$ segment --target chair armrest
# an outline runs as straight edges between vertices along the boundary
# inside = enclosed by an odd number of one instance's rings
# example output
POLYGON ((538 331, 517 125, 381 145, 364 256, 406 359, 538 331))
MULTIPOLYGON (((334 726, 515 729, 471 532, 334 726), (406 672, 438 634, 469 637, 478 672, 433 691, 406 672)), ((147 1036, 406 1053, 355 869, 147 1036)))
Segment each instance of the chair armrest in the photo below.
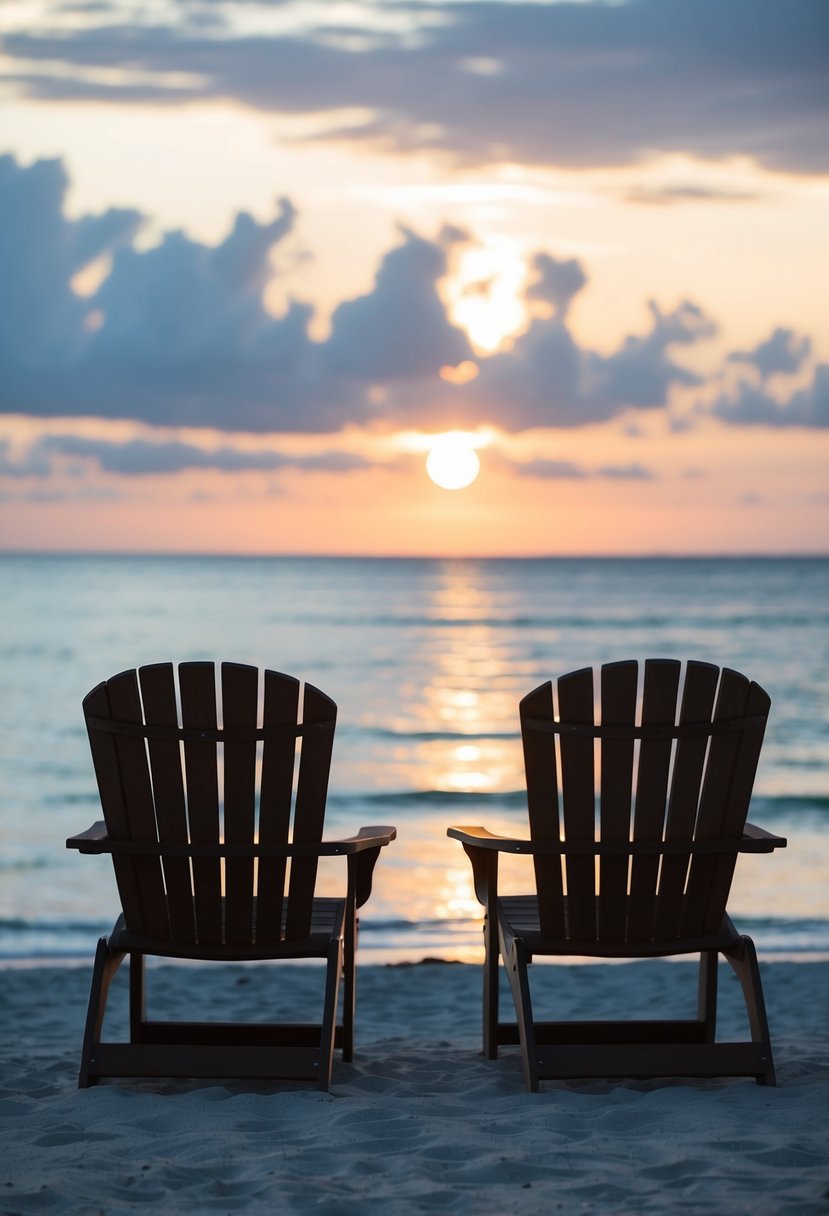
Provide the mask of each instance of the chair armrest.
POLYGON ((771 851, 776 848, 781 847, 787 847, 787 838, 775 835, 768 832, 756 825, 747 822, 744 826, 744 839, 763 843, 768 846, 767 851, 771 851))
POLYGON ((342 851, 353 854, 369 849, 383 847, 387 845, 396 838, 397 831, 395 826, 383 825, 362 826, 355 835, 335 842, 322 842, 344 846, 342 851))
POLYGON ((506 837, 491 833, 488 829, 481 826, 460 825, 447 828, 447 836, 458 840, 466 847, 478 848, 503 852, 535 852, 540 842, 534 842, 528 839, 506 837))
POLYGON ((107 828, 103 819, 94 823, 85 831, 70 837, 66 840, 66 847, 77 849, 82 852, 101 852, 101 848, 89 847, 102 844, 108 839, 107 828))

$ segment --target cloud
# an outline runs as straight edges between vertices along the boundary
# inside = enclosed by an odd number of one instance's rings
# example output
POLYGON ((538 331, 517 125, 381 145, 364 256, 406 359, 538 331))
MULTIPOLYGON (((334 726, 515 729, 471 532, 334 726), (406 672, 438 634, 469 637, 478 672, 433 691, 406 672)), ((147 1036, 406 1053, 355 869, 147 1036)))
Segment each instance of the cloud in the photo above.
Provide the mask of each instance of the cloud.
POLYGON ((231 429, 312 431, 338 429, 338 417, 329 405, 333 392, 307 333, 308 307, 294 303, 282 318, 271 318, 262 305, 262 290, 270 274, 267 253, 291 230, 295 209, 283 199, 274 219, 264 225, 241 213, 228 237, 215 248, 191 240, 180 232, 168 233, 156 247, 139 251, 131 240, 143 220, 137 211, 114 211, 72 222, 62 210, 68 180, 59 161, 41 161, 25 168, 6 155, 0 159, 0 208, 7 220, 0 231, 0 349, 4 370, 0 392, 0 407, 6 412, 27 412, 43 416, 80 415, 142 419, 151 423, 213 425, 231 429), (75 273, 100 255, 110 255, 112 268, 92 295, 82 299, 71 290, 75 273))
POLYGON ((40 487, 23 491, 9 492, 0 490, 0 502, 21 502, 37 504, 50 504, 60 502, 77 502, 81 501, 106 502, 121 500, 124 496, 121 490, 114 487, 84 487, 76 489, 69 489, 40 487))
MULTIPOLYGON (((556 277, 565 265, 571 290, 560 296, 559 309, 552 318, 536 318, 510 351, 499 353, 482 362, 479 377, 470 388, 488 420, 516 430, 540 426, 574 427, 605 421, 631 409, 652 409, 665 407, 673 385, 693 386, 701 383, 700 377, 673 361, 671 347, 688 346, 711 336, 717 327, 697 306, 686 300, 671 312, 664 312, 652 301, 649 306, 651 325, 646 334, 627 336, 616 351, 604 356, 579 346, 566 324, 563 311, 575 293, 577 281, 587 282, 578 262, 554 264, 556 277)), ((546 298, 552 298, 549 267, 545 276, 546 298)))
POLYGON ((68 29, 65 22, 40 33, 11 33, 5 41, 5 55, 17 64, 10 77, 31 96, 54 100, 103 99, 124 104, 228 97, 265 111, 301 116, 367 109, 370 118, 346 128, 338 116, 322 137, 376 142, 401 152, 417 147, 445 151, 462 160, 494 160, 575 167, 632 164, 653 153, 686 152, 706 159, 749 155, 772 169, 819 174, 828 169, 826 45, 829 41, 829 7, 821 0, 648 0, 543 4, 493 0, 453 0, 436 6, 376 4, 371 25, 360 11, 337 10, 336 26, 325 12, 300 14, 282 33, 241 34, 230 19, 219 31, 203 24, 204 11, 181 0, 166 25, 136 25, 119 2, 68 29), (397 18, 397 34, 385 17, 397 18))
POLYGON ((659 206, 668 206, 687 203, 745 203, 755 201, 762 197, 761 193, 722 187, 687 184, 683 185, 649 186, 638 186, 631 189, 624 195, 627 201, 640 204, 659 206))
POLYGON ((466 236, 447 228, 434 243, 407 230, 383 260, 370 293, 341 303, 334 313, 330 338, 314 342, 307 330, 313 307, 294 301, 278 319, 266 312, 262 293, 272 272, 268 254, 291 232, 296 212, 289 199, 280 199, 275 217, 265 224, 242 212, 225 240, 215 247, 195 241, 182 232, 167 233, 156 247, 138 249, 131 240, 143 218, 134 210, 69 221, 62 212, 67 179, 60 162, 50 161, 23 167, 8 155, 0 160, 0 207, 10 220, 0 231, 0 353, 4 362, 0 410, 47 416, 93 416, 137 419, 156 425, 212 426, 231 431, 325 433, 380 416, 369 394, 372 384, 438 376, 441 366, 462 363, 473 354, 464 332, 450 323, 436 287, 446 270, 446 250, 466 236), (92 295, 81 298, 70 287, 77 270, 102 253, 111 256, 111 268, 92 295))
POLYGON ((586 472, 571 461, 538 458, 528 461, 510 462, 513 469, 522 475, 547 480, 568 479, 582 479, 589 475, 586 472))
POLYGON ((613 480, 654 480, 655 476, 651 471, 637 462, 619 466, 612 465, 602 466, 592 470, 586 470, 570 461, 540 458, 536 458, 528 461, 503 460, 516 474, 546 480, 579 480, 589 478, 597 478, 613 480))
MULTIPOLYGON (((667 311, 651 300, 645 330, 625 336, 614 351, 599 353, 580 343, 569 326, 570 307, 589 281, 581 262, 539 250, 532 259, 525 299, 532 320, 507 350, 475 357, 465 334, 449 317, 439 291, 450 250, 468 236, 448 228, 432 241, 404 228, 397 244, 383 256, 371 290, 334 308, 329 337, 319 342, 308 333, 313 305, 293 300, 279 318, 268 314, 262 299, 271 274, 270 251, 291 233, 297 213, 289 199, 279 200, 273 218, 265 223, 240 213, 226 238, 214 247, 173 231, 152 248, 138 248, 133 239, 144 219, 132 209, 69 220, 62 211, 67 177, 58 161, 44 161, 24 168, 9 156, 0 158, 0 209, 9 219, 0 229, 0 413, 134 420, 154 426, 208 427, 230 432, 329 434, 350 425, 450 429, 487 423, 512 432, 538 427, 580 427, 643 411, 665 410, 675 389, 701 385, 701 376, 678 361, 677 351, 705 342, 717 327, 699 306, 686 299, 667 311), (106 263, 103 276, 91 294, 81 297, 71 287, 75 275, 96 258, 106 263)), ((728 422, 764 421, 779 425, 825 426, 825 392, 821 372, 811 387, 782 407, 749 384, 715 404, 716 415, 728 422)), ((809 340, 780 327, 754 350, 729 356, 756 368, 761 376, 800 369, 810 351, 809 340)))
POLYGON ((632 405, 643 409, 666 404, 668 391, 673 384, 692 386, 702 383, 700 376, 672 362, 668 353, 671 347, 677 345, 689 346, 716 334, 717 326, 699 307, 686 300, 671 312, 664 314, 653 300, 648 305, 652 321, 651 330, 645 335, 627 337, 619 350, 606 358, 594 356, 591 361, 591 368, 598 381, 600 392, 617 405, 632 405))
POLYGON ((799 336, 789 329, 777 326, 768 338, 752 350, 747 352, 733 352, 728 357, 730 361, 750 364, 756 367, 763 380, 776 373, 791 374, 796 373, 810 356, 812 348, 811 340, 806 336, 799 336))
POLYGON ((648 469, 637 462, 632 462, 626 465, 617 466, 611 465, 602 467, 597 471, 599 476, 614 480, 653 480, 655 475, 648 469))
POLYGON ((722 421, 739 426, 763 426, 775 428, 798 427, 820 429, 829 428, 829 364, 821 363, 815 369, 811 383, 806 387, 793 392, 782 402, 773 397, 763 388, 742 380, 733 393, 722 395, 714 402, 710 412, 722 421))
MULTIPOLYGON (((126 476, 167 475, 189 470, 214 470, 225 473, 240 473, 253 471, 272 472, 289 469, 343 473, 370 467, 372 462, 359 454, 337 451, 306 455, 299 455, 269 450, 251 451, 229 446, 210 449, 179 441, 160 442, 137 439, 122 442, 65 434, 42 437, 32 448, 27 459, 20 464, 16 475, 30 475, 34 470, 44 473, 50 472, 49 458, 55 456, 94 460, 103 471, 126 476)), ((0 472, 4 472, 3 453, 0 449, 0 472)))
POLYGON ((138 211, 111 209, 99 216, 86 216, 80 220, 68 220, 61 211, 68 180, 59 160, 40 160, 25 170, 8 154, 0 156, 0 213, 4 219, 0 231, 0 363, 3 367, 4 398, 20 390, 16 381, 38 366, 50 362, 61 375, 71 364, 84 333, 83 325, 88 306, 71 291, 70 281, 80 269, 102 255, 113 253, 130 242, 140 226, 141 217, 138 211))
POLYGON ((539 252, 534 258, 532 266, 537 278, 530 284, 525 297, 531 301, 539 300, 553 305, 560 317, 564 317, 572 300, 586 285, 587 277, 581 265, 576 259, 560 260, 545 252, 539 252))
MULTIPOLYGON (((372 382, 437 375, 444 365, 452 366, 471 359, 473 353, 465 333, 448 321, 445 308, 437 292, 437 281, 445 276, 447 269, 445 248, 403 229, 403 243, 384 256, 370 294, 340 303, 333 313, 330 336, 324 347, 325 365, 333 373, 372 382)), ((449 229, 442 243, 448 246, 459 241, 462 235, 449 229)))
POLYGON ((23 478, 48 476, 51 470, 51 466, 47 454, 35 446, 24 455, 14 456, 12 445, 7 439, 1 439, 0 444, 0 477, 23 478))

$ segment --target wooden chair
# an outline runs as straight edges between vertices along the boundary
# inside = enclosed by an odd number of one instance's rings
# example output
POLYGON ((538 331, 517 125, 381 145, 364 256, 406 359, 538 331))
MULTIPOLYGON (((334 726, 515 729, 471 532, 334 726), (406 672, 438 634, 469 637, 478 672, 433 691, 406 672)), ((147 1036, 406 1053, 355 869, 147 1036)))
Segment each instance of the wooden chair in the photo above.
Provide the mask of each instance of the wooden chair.
POLYGON ((321 1090, 329 1088, 335 1044, 349 1060, 353 1051, 357 910, 370 895, 373 868, 381 848, 396 836, 394 827, 366 827, 344 841, 321 840, 336 716, 335 703, 306 683, 298 722, 300 682, 289 676, 231 662, 220 665, 221 705, 217 703, 217 673, 212 662, 188 662, 178 667, 178 695, 173 664, 158 664, 124 672, 91 690, 83 703, 104 819, 66 842, 83 853, 111 853, 123 911, 109 938, 98 941, 79 1077, 81 1088, 106 1075, 315 1078, 321 1090), (147 1020, 145 1004, 145 955, 219 961, 321 958, 327 961, 322 1022, 317 1025, 178 1023, 147 1020), (126 954, 130 960, 130 1042, 102 1043, 101 1033, 110 982, 126 954), (334 855, 347 857, 344 898, 321 898, 314 895, 319 858, 334 855), (336 1025, 340 974, 344 972, 343 1023, 336 1025))
POLYGON ((494 836, 481 827, 452 827, 448 835, 461 841, 472 863, 477 898, 486 909, 483 1024, 484 1054, 495 1059, 499 1045, 520 1042, 527 1088, 536 1092, 541 1078, 676 1075, 752 1075, 763 1085, 776 1083, 760 975, 753 941, 738 933, 725 911, 737 853, 769 852, 787 842, 745 822, 770 703, 764 690, 735 671, 689 661, 680 692, 681 663, 671 660, 647 660, 641 690, 637 661, 614 663, 601 667, 599 706, 594 707, 594 676, 589 667, 558 679, 555 716, 551 682, 538 687, 520 702, 531 839, 494 836), (536 1022, 533 1017, 527 968, 534 955, 636 958, 700 953, 697 1018, 688 1021, 536 1022), (718 953, 724 954, 740 981, 750 1024, 751 1042, 715 1043, 718 953), (498 857, 501 852, 533 856, 536 893, 524 896, 498 895, 498 857), (504 961, 516 1009, 517 1025, 498 1022, 498 952, 504 961))

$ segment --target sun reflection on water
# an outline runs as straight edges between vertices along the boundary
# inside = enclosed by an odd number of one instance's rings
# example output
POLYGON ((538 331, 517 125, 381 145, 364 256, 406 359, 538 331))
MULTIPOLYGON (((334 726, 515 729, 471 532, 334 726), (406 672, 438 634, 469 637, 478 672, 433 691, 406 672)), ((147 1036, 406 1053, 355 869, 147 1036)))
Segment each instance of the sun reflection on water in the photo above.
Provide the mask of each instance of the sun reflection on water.
POLYGON ((447 869, 444 876, 445 884, 437 894, 437 900, 434 911, 437 916, 448 919, 471 918, 480 916, 480 906, 475 896, 471 876, 471 871, 458 869, 447 869))

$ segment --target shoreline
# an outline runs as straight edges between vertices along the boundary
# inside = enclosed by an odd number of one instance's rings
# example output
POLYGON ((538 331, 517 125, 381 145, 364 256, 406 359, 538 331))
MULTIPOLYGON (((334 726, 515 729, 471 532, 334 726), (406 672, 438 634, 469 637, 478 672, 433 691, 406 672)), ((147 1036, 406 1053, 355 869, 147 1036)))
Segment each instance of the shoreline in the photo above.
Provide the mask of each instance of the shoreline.
MULTIPOLYGON (((478 969, 483 961, 483 951, 479 950, 480 957, 445 957, 435 954, 423 954, 422 948, 414 947, 407 951, 391 947, 374 950, 360 949, 358 953, 358 968, 389 969, 429 965, 464 966, 478 969)), ((68 970, 85 968, 91 973, 97 937, 86 953, 75 955, 12 956, 0 957, 0 972, 45 969, 68 970)), ((781 964, 796 966, 813 966, 829 964, 829 950, 812 950, 771 952, 767 950, 763 953, 757 949, 761 966, 775 966, 781 964)), ((543 968, 606 966, 616 967, 634 965, 645 960, 634 958, 597 958, 593 956, 562 956, 558 957, 539 957, 533 962, 536 970, 543 968)), ((696 961, 697 955, 669 955, 656 960, 671 965, 691 964, 696 961)), ((277 967, 285 965, 276 959, 239 964, 250 967, 277 967)), ((165 965, 172 960, 148 958, 147 967, 152 970, 165 965)), ((181 959, 176 961, 178 966, 194 967, 205 966, 198 960, 181 959)), ((292 966, 313 967, 317 961, 312 959, 291 961, 292 966)))

